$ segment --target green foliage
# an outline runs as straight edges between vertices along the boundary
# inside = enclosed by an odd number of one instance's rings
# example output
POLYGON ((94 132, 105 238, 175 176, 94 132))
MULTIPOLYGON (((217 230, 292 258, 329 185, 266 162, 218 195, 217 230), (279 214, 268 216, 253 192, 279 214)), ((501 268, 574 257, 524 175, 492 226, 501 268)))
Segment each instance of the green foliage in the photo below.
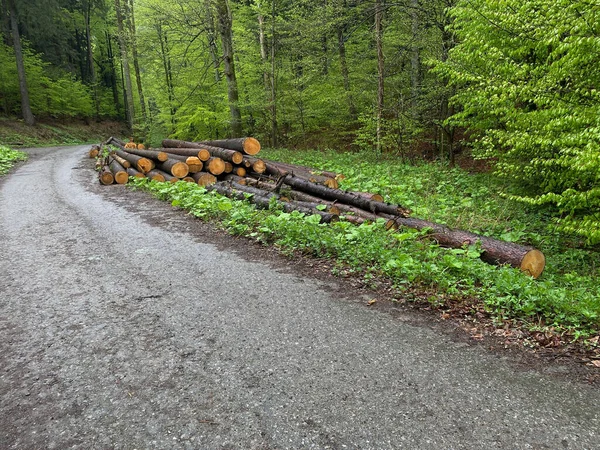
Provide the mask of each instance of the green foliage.
POLYGON ((343 188, 383 193, 387 200, 410 206, 417 216, 516 242, 536 245, 548 255, 547 269, 541 280, 533 280, 513 268, 491 266, 479 260, 480 250, 475 246, 458 249, 443 249, 423 237, 425 233, 409 229, 387 232, 383 221, 357 226, 343 220, 329 225, 319 223, 318 217, 272 210, 257 210, 250 204, 221 197, 189 183, 162 183, 134 180, 135 184, 205 220, 216 220, 231 233, 246 236, 279 246, 284 252, 300 251, 314 256, 331 258, 337 261, 338 269, 362 274, 367 282, 375 277, 386 277, 394 282, 400 296, 411 285, 436 291, 435 302, 440 305, 451 299, 479 299, 498 320, 520 319, 534 326, 545 325, 584 334, 600 331, 600 288, 596 282, 599 270, 595 252, 566 245, 570 236, 547 231, 544 217, 496 194, 501 181, 491 176, 475 176, 441 165, 410 165, 392 160, 377 161, 370 153, 342 154, 331 152, 295 152, 266 150, 265 157, 303 164, 344 173, 343 188))
POLYGON ((598 61, 600 54, 600 5, 585 1, 543 0, 492 2, 481 0, 459 1, 452 13, 455 19, 454 29, 461 43, 452 51, 448 62, 439 66, 437 70, 458 88, 454 101, 463 109, 451 119, 453 123, 470 129, 477 156, 497 159, 497 173, 520 183, 521 190, 511 192, 513 198, 535 205, 552 205, 560 228, 586 237, 590 243, 600 243, 600 117, 598 113, 600 105, 600 67, 598 61))
POLYGON ((27 159, 27 155, 22 152, 12 150, 6 146, 0 145, 0 175, 3 175, 9 172, 9 171, 16 162, 20 161, 24 161, 27 159))
MULTIPOLYGON (((24 57, 32 111, 36 115, 66 117, 90 117, 93 113, 93 104, 90 89, 78 81, 73 79, 67 73, 54 71, 59 74, 51 77, 48 63, 43 62, 41 56, 28 49, 24 49, 24 57)), ((0 42, 0 96, 3 101, 0 108, 4 110, 5 114, 18 115, 21 107, 18 80, 14 52, 12 48, 0 42)))

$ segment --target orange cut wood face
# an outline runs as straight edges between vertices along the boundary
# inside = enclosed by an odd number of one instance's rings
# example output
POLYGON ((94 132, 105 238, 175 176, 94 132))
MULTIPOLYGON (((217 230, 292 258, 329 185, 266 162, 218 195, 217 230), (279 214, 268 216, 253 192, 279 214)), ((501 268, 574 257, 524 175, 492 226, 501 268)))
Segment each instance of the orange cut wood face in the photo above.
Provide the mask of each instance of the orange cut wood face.
POLYGON ((145 144, 141 144, 141 143, 137 145, 137 149, 142 150, 146 149, 144 145, 145 144))

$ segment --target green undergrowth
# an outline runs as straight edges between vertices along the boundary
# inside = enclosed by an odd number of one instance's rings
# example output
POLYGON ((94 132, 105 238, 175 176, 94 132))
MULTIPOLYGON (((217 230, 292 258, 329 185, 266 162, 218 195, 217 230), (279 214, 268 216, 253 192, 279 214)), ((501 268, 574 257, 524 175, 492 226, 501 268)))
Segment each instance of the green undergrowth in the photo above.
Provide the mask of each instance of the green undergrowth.
POLYGON ((418 287, 433 293, 428 300, 440 307, 447 302, 465 300, 483 305, 498 323, 517 320, 534 328, 553 327, 578 339, 600 332, 600 289, 595 281, 598 274, 597 255, 593 248, 582 248, 576 239, 548 228, 543 210, 528 210, 497 195, 498 181, 488 175, 474 175, 438 164, 410 164, 395 160, 377 160, 363 154, 342 154, 331 152, 296 152, 265 150, 261 156, 342 173, 347 177, 340 182, 343 189, 381 193, 387 200, 411 208, 414 216, 519 243, 534 245, 547 254, 547 269, 539 280, 534 280, 514 268, 493 266, 480 261, 480 250, 475 246, 458 249, 443 249, 425 237, 425 233, 410 229, 386 231, 384 221, 356 226, 342 220, 331 224, 319 224, 319 217, 280 211, 276 209, 258 210, 248 203, 228 199, 189 183, 160 183, 134 179, 131 186, 144 189, 201 219, 219 223, 232 234, 246 236, 278 247, 289 254, 298 251, 320 258, 332 258, 338 270, 354 272, 369 280, 384 277, 392 281, 401 299, 403 293, 418 287))
POLYGON ((12 150, 5 146, 0 145, 0 175, 4 175, 13 167, 15 163, 19 161, 23 161, 27 159, 27 155, 23 152, 12 150))

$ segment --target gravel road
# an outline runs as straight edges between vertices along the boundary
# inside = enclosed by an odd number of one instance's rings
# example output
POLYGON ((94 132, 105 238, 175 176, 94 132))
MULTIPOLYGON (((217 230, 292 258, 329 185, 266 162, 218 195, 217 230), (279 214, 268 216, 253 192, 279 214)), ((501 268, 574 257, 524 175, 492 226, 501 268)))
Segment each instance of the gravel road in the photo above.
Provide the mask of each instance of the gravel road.
POLYGON ((0 182, 0 449, 132 448, 191 449, 386 449, 599 448, 599 390, 534 371, 517 370, 509 361, 407 321, 336 296, 332 286, 203 242, 202 236, 153 224, 89 187, 98 182, 85 155, 88 147, 64 147, 34 151, 32 159, 0 182))

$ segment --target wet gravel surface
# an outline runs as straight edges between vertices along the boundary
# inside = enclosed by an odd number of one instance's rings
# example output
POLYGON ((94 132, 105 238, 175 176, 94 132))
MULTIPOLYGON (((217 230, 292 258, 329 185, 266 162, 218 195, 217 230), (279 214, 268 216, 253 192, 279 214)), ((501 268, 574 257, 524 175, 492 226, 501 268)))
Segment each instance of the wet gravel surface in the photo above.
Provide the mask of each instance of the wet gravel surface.
POLYGON ((415 325, 410 319, 365 307, 363 298, 343 299, 336 295, 339 287, 213 244, 194 227, 194 220, 179 213, 171 217, 177 226, 169 226, 168 206, 137 205, 145 214, 136 213, 119 202, 119 186, 100 188, 86 156, 87 147, 33 150, 31 160, 0 182, 0 449, 127 448, 271 449, 338 448, 386 449, 401 448, 598 448, 600 392, 595 388, 539 372, 518 370, 509 361, 455 340, 431 328, 415 325), (154 214, 162 214, 161 226, 146 219, 154 214))

